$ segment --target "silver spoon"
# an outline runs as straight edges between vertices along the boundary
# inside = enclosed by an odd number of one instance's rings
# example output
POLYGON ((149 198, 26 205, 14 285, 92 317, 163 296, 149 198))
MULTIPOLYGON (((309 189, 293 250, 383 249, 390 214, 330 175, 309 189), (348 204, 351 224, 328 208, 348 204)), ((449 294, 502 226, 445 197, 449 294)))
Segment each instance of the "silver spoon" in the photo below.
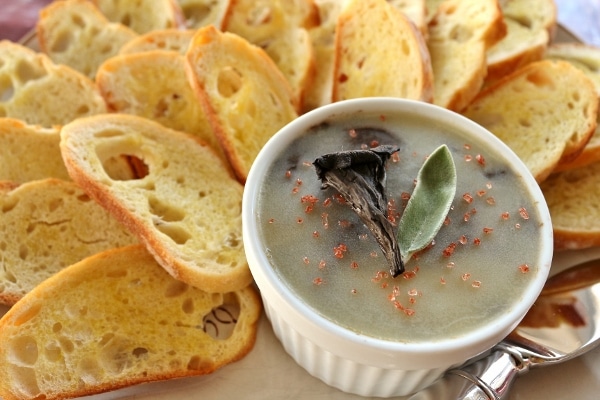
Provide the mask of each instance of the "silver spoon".
POLYGON ((540 296, 519 325, 508 337, 492 349, 486 356, 459 368, 448 371, 445 376, 429 387, 411 396, 409 400, 459 399, 470 400, 503 400, 508 398, 508 394, 516 377, 526 373, 531 368, 546 366, 566 361, 587 352, 600 343, 600 260, 594 260, 567 269, 550 278, 547 282, 540 296))

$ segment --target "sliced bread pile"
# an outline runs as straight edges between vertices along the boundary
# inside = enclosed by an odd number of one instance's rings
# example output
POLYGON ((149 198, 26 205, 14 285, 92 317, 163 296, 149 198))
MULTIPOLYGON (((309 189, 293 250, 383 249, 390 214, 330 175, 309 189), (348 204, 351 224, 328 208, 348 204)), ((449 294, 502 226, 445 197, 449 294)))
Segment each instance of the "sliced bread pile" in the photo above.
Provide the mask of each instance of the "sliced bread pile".
POLYGON ((41 13, 35 41, 27 46, 0 41, 0 226, 15 237, 1 240, 0 300, 13 306, 0 323, 0 398, 62 398, 97 393, 143 382, 207 373, 247 354, 254 341, 260 306, 243 253, 240 216, 243 185, 255 155, 277 130, 304 112, 335 101, 368 96, 390 96, 434 103, 472 118, 502 139, 524 160, 543 189, 551 209, 557 249, 600 246, 600 219, 595 206, 600 198, 600 147, 597 132, 600 54, 590 46, 557 45, 551 41, 556 27, 556 8, 550 0, 160 0, 56 0, 41 13), (235 330, 216 341, 205 333, 211 308, 234 309, 235 330), (158 300, 162 303, 155 315, 146 314, 158 300), (174 344, 167 334, 187 338, 174 344))

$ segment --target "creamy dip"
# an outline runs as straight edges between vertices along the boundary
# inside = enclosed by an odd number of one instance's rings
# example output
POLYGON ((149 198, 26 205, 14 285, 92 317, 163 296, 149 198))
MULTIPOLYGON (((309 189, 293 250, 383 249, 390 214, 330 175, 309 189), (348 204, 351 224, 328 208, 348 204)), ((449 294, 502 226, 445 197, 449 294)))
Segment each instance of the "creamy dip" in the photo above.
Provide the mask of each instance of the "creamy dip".
POLYGON ((433 341, 460 335, 489 323, 521 300, 522 292, 539 271, 540 229, 541 220, 522 180, 498 152, 483 141, 473 142, 461 133, 422 119, 364 114, 359 116, 334 118, 309 130, 278 156, 263 180, 258 203, 258 224, 268 258, 281 280, 300 298, 322 316, 357 333, 394 341, 433 341), (312 164, 317 157, 332 152, 373 147, 382 144, 398 145, 401 149, 387 164, 386 194, 388 201, 388 220, 398 222, 415 183, 418 172, 427 156, 441 144, 446 144, 451 151, 457 171, 456 195, 446 221, 430 246, 407 262, 405 274, 392 278, 385 258, 366 226, 333 189, 322 189, 312 164))

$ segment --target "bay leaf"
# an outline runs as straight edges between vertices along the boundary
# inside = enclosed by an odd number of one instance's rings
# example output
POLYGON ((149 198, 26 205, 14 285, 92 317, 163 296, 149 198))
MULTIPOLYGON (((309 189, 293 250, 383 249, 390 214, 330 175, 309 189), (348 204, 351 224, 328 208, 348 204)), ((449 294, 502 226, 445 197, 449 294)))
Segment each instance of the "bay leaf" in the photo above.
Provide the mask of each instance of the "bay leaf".
POLYGON ((441 145, 429 155, 418 173, 416 185, 399 222, 397 238, 403 263, 408 262, 414 253, 423 249, 431 243, 445 220, 455 195, 456 189, 456 168, 450 151, 446 145, 441 145))

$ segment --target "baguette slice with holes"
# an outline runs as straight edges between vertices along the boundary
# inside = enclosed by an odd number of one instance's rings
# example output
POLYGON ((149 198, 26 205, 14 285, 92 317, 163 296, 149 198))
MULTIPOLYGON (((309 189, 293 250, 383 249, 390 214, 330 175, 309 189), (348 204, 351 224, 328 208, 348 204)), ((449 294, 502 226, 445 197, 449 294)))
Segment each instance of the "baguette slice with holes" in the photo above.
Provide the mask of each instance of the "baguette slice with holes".
POLYGON ((572 160, 579 155, 595 130, 598 107, 598 97, 593 84, 581 71, 564 61, 543 60, 529 64, 482 91, 464 112, 464 115, 485 127, 507 144, 522 159, 538 182, 544 181, 561 161, 572 160))
POLYGON ((252 286, 240 290, 223 293, 208 293, 175 280, 161 268, 143 246, 138 245, 105 251, 68 267, 39 285, 11 309, 0 321, 0 394, 4 400, 41 399, 59 399, 81 397, 142 383, 210 373, 245 356, 254 345, 261 308, 260 299, 252 286), (213 312, 217 312, 226 323, 220 323, 213 312), (218 334, 211 329, 219 326, 218 334))
POLYGON ((137 53, 123 54, 110 58, 99 67, 96 79, 96 83, 110 111, 141 116, 156 121, 169 128, 193 134, 210 144, 216 152, 223 157, 222 151, 202 106, 188 82, 185 71, 185 58, 178 51, 150 50, 137 53))
POLYGON ((433 78, 429 54, 422 34, 404 14, 384 0, 350 0, 343 8, 338 18, 336 33, 333 87, 332 100, 336 101, 362 97, 387 96, 426 101, 433 101, 433 78))
POLYGON ((91 0, 110 21, 123 24, 139 34, 143 34, 153 30, 157 30, 173 28, 177 28, 181 29, 185 28, 185 17, 178 3, 174 0, 154 0, 150 1, 146 0, 142 1, 130 0, 91 0))
POLYGON ((441 3, 434 18, 429 24, 428 46, 431 56, 434 79, 434 104, 456 111, 462 110, 477 94, 482 88, 487 73, 486 50, 506 34, 498 0, 449 0, 441 3))
POLYGON ((237 35, 227 32, 223 33, 211 26, 198 30, 191 43, 186 56, 186 68, 188 79, 208 114, 209 120, 218 139, 239 181, 244 184, 252 162, 267 140, 282 127, 297 117, 297 105, 289 83, 265 51, 237 35))
POLYGON ((554 246, 556 250, 577 250, 600 245, 600 215, 598 207, 600 200, 600 162, 596 161, 581 167, 577 167, 553 174, 540 185, 550 211, 554 235, 554 246))
MULTIPOLYGON (((566 61, 578 68, 583 72, 592 80, 596 88, 597 93, 600 97, 600 48, 580 43, 556 43, 548 46, 545 56, 546 58, 566 61)), ((593 135, 581 154, 575 159, 569 162, 560 162, 553 172, 557 172, 567 170, 584 166, 600 160, 600 112, 598 118, 598 124, 593 135)))
POLYGON ((64 124, 77 118, 106 112, 106 106, 103 99, 92 80, 70 67, 52 62, 48 56, 42 53, 38 53, 24 46, 5 40, 0 42, 0 115, 12 118, 20 119, 30 124, 37 124, 47 127, 64 124))
POLYGON ((70 181, 49 178, 25 183, 21 185, 6 181, 0 181, 0 226, 2 238, 0 272, 0 303, 12 305, 44 280, 71 264, 91 255, 107 249, 137 243, 136 238, 105 210, 89 198, 82 189, 70 181))
POLYGON ((221 292, 240 289, 248 285, 252 279, 244 254, 241 229, 241 203, 243 187, 230 174, 223 162, 206 143, 191 135, 169 129, 153 121, 137 116, 121 114, 112 114, 79 119, 63 127, 61 134, 61 151, 69 174, 87 193, 132 231, 173 277, 209 292, 221 292), (124 154, 137 161, 139 171, 146 171, 138 179, 126 180, 113 179, 105 170, 104 161, 124 154))
POLYGON ((62 0, 53 2, 40 11, 40 16, 36 25, 38 42, 42 51, 47 54, 55 63, 68 65, 92 79, 93 79, 100 64, 117 53, 122 45, 139 35, 122 24, 112 23, 90 2, 86 0, 62 0))

